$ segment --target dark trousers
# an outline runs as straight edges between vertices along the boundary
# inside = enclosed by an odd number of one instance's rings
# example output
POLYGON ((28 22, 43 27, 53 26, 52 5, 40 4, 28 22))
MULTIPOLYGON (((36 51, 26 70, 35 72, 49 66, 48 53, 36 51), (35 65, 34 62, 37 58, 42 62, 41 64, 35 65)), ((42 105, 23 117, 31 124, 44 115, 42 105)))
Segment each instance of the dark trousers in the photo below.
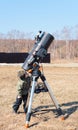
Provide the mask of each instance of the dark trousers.
POLYGON ((16 100, 13 105, 13 109, 16 114, 23 100, 23 107, 25 114, 27 110, 26 106, 28 95, 29 94, 26 95, 22 95, 21 99, 20 97, 19 99, 17 95, 17 97, 16 100))

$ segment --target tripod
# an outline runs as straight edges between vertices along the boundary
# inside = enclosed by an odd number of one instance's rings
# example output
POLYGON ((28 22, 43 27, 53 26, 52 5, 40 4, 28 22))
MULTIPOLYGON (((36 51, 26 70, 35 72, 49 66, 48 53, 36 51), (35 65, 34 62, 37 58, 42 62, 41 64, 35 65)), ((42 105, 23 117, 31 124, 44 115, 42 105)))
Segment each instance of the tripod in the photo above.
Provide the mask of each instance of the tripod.
POLYGON ((41 71, 40 68, 39 63, 36 62, 34 68, 33 66, 32 77, 32 84, 30 97, 29 102, 28 108, 26 116, 26 122, 25 127, 28 128, 29 127, 29 123, 31 116, 32 103, 34 94, 35 88, 36 87, 38 78, 40 77, 43 82, 47 88, 50 96, 55 106, 59 116, 61 116, 62 120, 64 120, 64 118, 62 110, 58 104, 58 103, 52 91, 52 90, 49 85, 47 81, 46 80, 45 76, 44 75, 41 71))

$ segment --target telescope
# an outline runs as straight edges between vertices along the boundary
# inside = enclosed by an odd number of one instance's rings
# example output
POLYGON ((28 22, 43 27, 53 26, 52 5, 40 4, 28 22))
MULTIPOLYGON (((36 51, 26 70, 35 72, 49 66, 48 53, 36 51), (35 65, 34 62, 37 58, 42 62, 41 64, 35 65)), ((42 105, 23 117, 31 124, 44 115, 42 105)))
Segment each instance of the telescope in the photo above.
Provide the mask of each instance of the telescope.
POLYGON ((34 46, 30 52, 23 65, 22 68, 27 71, 30 69, 32 69, 33 65, 34 62, 38 62, 38 63, 47 55, 47 51, 50 45, 54 39, 54 37, 50 34, 45 32, 39 31, 35 38, 36 42, 35 42, 34 46))
POLYGON ((56 108, 58 115, 61 116, 61 119, 64 120, 64 118, 62 110, 59 105, 57 101, 55 96, 54 96, 53 92, 46 79, 46 78, 42 72, 41 72, 39 63, 40 63, 43 58, 47 55, 47 51, 50 45, 54 39, 54 37, 49 33, 44 32, 40 31, 39 31, 35 38, 36 42, 35 42, 34 46, 30 52, 24 63, 22 67, 24 70, 29 72, 29 74, 31 69, 32 71, 31 70, 32 77, 32 81, 31 90, 29 102, 28 108, 26 116, 26 120, 25 127, 28 128, 29 128, 29 123, 32 113, 32 105, 33 99, 35 88, 36 87, 38 78, 40 77, 42 81, 47 88, 50 96, 56 108))

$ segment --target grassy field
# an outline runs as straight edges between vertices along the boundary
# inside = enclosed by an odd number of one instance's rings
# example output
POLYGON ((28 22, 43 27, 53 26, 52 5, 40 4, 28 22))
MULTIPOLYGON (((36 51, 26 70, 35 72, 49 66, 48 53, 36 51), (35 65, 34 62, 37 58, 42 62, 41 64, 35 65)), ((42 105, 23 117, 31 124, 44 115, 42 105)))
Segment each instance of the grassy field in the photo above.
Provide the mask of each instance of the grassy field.
MULTIPOLYGON (((60 117, 58 117, 56 113, 56 109, 48 93, 49 92, 44 93, 34 94, 34 98, 32 107, 34 111, 35 109, 39 110, 39 111, 32 114, 30 122, 30 128, 27 129, 36 130, 78 130, 78 66, 75 66, 71 64, 70 66, 68 65, 69 66, 60 65, 62 66, 57 65, 53 66, 54 65, 44 65, 43 70, 44 70, 44 74, 56 97, 63 111, 67 116, 67 117, 65 120, 61 121, 60 117)), ((22 104, 20 107, 19 112, 21 113, 17 114, 14 114, 12 111, 12 107, 13 103, 15 100, 17 92, 16 91, 17 77, 17 73, 20 68, 21 70, 21 66, 19 65, 14 65, 16 66, 10 65, 0 65, 0 130, 25 130, 26 128, 24 127, 25 123, 26 116, 23 112, 22 104)), ((40 79, 39 82, 41 82, 40 79)))

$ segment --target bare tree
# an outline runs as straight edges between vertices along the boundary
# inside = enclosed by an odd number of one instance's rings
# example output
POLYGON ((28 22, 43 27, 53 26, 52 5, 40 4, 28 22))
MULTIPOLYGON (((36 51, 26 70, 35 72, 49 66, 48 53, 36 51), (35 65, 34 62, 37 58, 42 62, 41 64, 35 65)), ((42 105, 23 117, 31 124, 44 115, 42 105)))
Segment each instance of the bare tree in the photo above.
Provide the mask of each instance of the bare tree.
POLYGON ((70 59, 70 47, 69 49, 70 45, 69 47, 69 41, 71 38, 71 28, 67 27, 64 27, 62 31, 61 30, 61 35, 62 39, 66 41, 66 59, 70 59))
POLYGON ((78 23, 75 27, 76 39, 78 39, 78 23))

